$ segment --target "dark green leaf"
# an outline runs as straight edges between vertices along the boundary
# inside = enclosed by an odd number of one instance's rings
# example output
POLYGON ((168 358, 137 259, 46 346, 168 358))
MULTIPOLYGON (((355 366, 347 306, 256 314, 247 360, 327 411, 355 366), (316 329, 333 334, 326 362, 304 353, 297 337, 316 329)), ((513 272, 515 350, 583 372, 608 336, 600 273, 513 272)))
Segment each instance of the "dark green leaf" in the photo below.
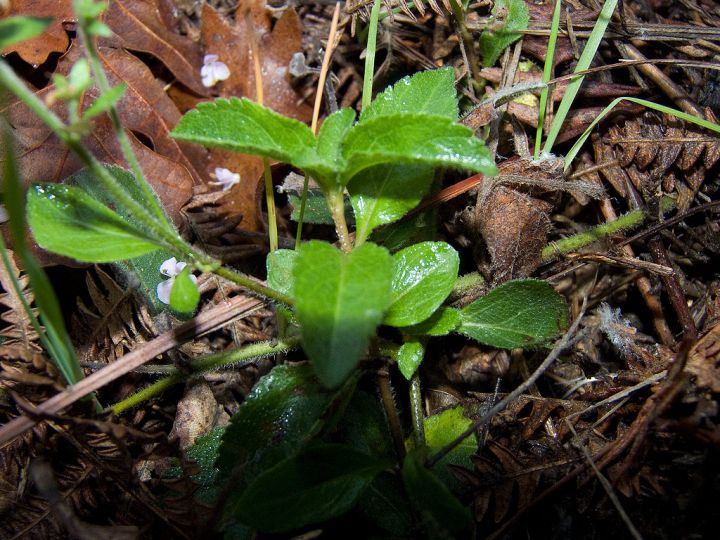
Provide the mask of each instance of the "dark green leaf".
POLYGON ((438 217, 438 213, 437 209, 431 208, 392 224, 375 229, 371 235, 371 240, 387 248, 391 253, 395 253, 401 249, 420 242, 434 240, 436 236, 438 217))
POLYGON ((296 120, 285 117, 269 109, 244 98, 232 98, 197 104, 197 108, 185 114, 171 134, 174 138, 193 142, 211 147, 218 147, 242 153, 266 156, 295 166, 313 175, 320 184, 328 184, 336 171, 333 164, 322 159, 316 152, 316 140, 311 131, 306 125, 296 120))
POLYGON ((522 37, 522 32, 528 28, 529 20, 529 13, 524 0, 496 0, 492 13, 496 16, 500 13, 505 13, 504 23, 497 29, 491 30, 485 29, 480 37, 480 51, 483 58, 483 64, 488 67, 494 65, 503 51, 510 45, 522 37))
POLYGON ((340 179, 342 185, 346 185, 349 180, 364 169, 380 164, 395 163, 424 165, 436 167, 449 167, 492 175, 496 174, 496 168, 489 151, 481 140, 475 137, 471 129, 455 123, 446 117, 411 114, 398 114, 389 116, 381 116, 371 120, 357 124, 347 135, 343 149, 343 154, 348 164, 342 172, 340 179))
POLYGON ((335 163, 338 170, 344 168, 344 160, 341 151, 343 140, 353 125, 355 118, 355 111, 349 108, 343 108, 331 114, 323 123, 318 133, 317 148, 317 153, 329 163, 335 163))
POLYGON ((540 280, 527 279, 511 281, 494 289, 488 294, 462 309, 459 332, 490 346, 506 349, 538 346, 546 343, 563 331, 567 323, 566 317, 567 307, 563 298, 547 283, 540 280))
POLYGON ((404 377, 408 380, 410 380, 422 362, 425 352, 423 343, 418 340, 404 342, 398 351, 396 359, 399 368, 404 377))
POLYGON ((333 432, 333 440, 348 445, 361 452, 380 458, 391 458, 395 455, 385 413, 376 395, 371 395, 364 391, 356 391, 333 432))
POLYGON ((358 503, 358 508, 375 525, 391 533, 394 538, 410 538, 410 534, 413 524, 412 512, 400 478, 396 475, 384 472, 375 479, 364 493, 358 503))
POLYGON ((199 472, 191 478, 201 487, 194 494, 194 498, 200 502, 207 505, 212 505, 216 499, 220 492, 222 485, 219 478, 219 469, 215 465, 225 428, 219 426, 214 428, 208 433, 197 438, 195 444, 187 449, 185 453, 187 459, 196 462, 199 472))
POLYGON ((393 256, 392 300, 383 324, 394 326, 409 326, 425 320, 438 308, 451 292, 457 276, 459 265, 459 255, 449 244, 442 242, 423 242, 401 250, 393 256))
POLYGON ((451 67, 442 69, 422 71, 410 77, 406 77, 380 93, 367 109, 363 110, 361 114, 361 123, 377 117, 405 113, 420 113, 443 116, 456 121, 459 113, 454 82, 454 71, 451 67))
POLYGON ((192 313, 196 309, 200 299, 200 294, 194 282, 190 277, 190 267, 186 266, 174 279, 170 294, 170 306, 175 310, 181 313, 192 313))
POLYGON ((293 456, 289 457, 255 479, 244 493, 236 508, 235 516, 242 522, 263 532, 285 532, 310 524, 322 522, 342 514, 351 509, 370 483, 389 464, 342 445, 327 444, 308 448, 293 456))
POLYGON ((40 35, 49 26, 52 21, 52 17, 41 17, 15 16, 0 21, 0 51, 16 43, 33 38, 40 35))
POLYGON ((377 226, 398 220, 418 204, 427 193, 433 181, 434 173, 432 167, 407 165, 380 165, 363 170, 349 182, 348 187, 357 223, 356 242, 363 242, 377 226))
POLYGON ((53 252, 85 262, 109 262, 131 258, 157 250, 158 246, 143 232, 77 187, 59 184, 34 184, 28 191, 27 207, 28 221, 34 237, 40 246, 53 252))
POLYGON ((313 363, 321 382, 331 387, 339 385, 353 370, 367 347, 368 341, 381 321, 388 303, 392 270, 392 258, 385 249, 373 244, 365 244, 345 255, 328 243, 317 241, 311 241, 301 246, 294 268, 296 311, 302 329, 303 347, 313 363))
POLYGON ((419 448, 408 453, 404 461, 402 473, 407 492, 414 506, 420 511, 425 513, 431 517, 443 528, 452 533, 459 533, 465 531, 470 524, 471 516, 469 510, 456 499, 443 482, 438 479, 433 473, 424 466, 425 448, 419 448))
POLYGON ((417 336, 421 335, 436 336, 442 336, 454 331, 460 323, 460 313, 457 309, 449 307, 440 307, 427 319, 414 325, 402 328, 403 333, 417 336))

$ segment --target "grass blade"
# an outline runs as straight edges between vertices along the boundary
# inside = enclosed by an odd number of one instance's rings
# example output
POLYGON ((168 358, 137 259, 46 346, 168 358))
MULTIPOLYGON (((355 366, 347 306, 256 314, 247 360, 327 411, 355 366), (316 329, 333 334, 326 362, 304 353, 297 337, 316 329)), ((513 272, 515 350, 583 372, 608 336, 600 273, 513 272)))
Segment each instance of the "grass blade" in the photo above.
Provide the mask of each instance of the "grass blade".
POLYGON ((543 81, 546 85, 541 92, 539 107, 538 125, 537 128, 534 155, 534 159, 538 159, 540 155, 541 141, 546 112, 549 89, 547 84, 552 75, 554 56, 557 38, 559 31, 559 25, 561 10, 561 0, 556 0, 555 9, 553 14, 543 75, 543 81))

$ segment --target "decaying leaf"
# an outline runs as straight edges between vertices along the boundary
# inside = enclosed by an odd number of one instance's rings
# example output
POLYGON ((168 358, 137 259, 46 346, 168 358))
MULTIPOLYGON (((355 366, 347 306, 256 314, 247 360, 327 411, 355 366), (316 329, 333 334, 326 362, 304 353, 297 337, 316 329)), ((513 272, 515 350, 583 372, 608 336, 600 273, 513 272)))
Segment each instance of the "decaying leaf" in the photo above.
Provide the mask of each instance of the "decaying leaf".
MULTIPOLYGON (((0 261, 0 286, 4 292, 0 292, 0 305, 3 309, 0 318, 4 324, 0 331, 0 337, 4 339, 4 345, 10 345, 16 344, 22 348, 28 359, 41 350, 38 342, 40 338, 32 326, 21 299, 16 293, 12 281, 13 277, 5 266, 0 261)), ((12 268, 10 270, 19 283, 25 300, 31 307, 34 299, 33 291, 28 288, 29 282, 29 277, 21 273, 15 264, 11 250, 8 253, 12 268)))
POLYGON ((716 393, 720 393, 720 322, 709 330, 690 350, 688 354, 687 371, 696 376, 698 386, 709 390, 716 393))
POLYGON ((25 61, 35 67, 45 62, 51 53, 62 53, 68 48, 69 40, 64 24, 69 23, 74 23, 75 19, 71 0, 12 0, 9 4, 9 10, 5 13, 0 5, 0 16, 19 16, 52 17, 53 21, 47 29, 38 37, 20 42, 7 48, 3 54, 15 52, 25 61))

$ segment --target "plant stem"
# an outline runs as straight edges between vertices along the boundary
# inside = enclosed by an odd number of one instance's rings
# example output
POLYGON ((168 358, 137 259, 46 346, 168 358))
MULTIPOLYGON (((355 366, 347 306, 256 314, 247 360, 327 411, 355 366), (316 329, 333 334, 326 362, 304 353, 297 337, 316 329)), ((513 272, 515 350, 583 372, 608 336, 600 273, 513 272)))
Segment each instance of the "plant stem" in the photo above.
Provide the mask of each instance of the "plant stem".
POLYGON ((475 49, 475 43, 465 23, 464 11, 458 0, 450 0, 450 5, 457 23, 459 32, 464 44, 466 52, 475 91, 482 91, 485 85, 485 80, 480 74, 480 68, 477 55, 475 49))
POLYGON ((423 404, 420 381, 417 370, 413 375, 410 381, 409 391, 410 397, 410 407, 412 419, 415 448, 420 448, 426 445, 424 426, 424 421, 423 404))
MULTIPOLYGON (((121 123, 116 107, 112 106, 108 112, 117 138, 124 156, 145 199, 149 204, 154 215, 165 227, 172 230, 173 226, 164 211, 155 193, 149 185, 145 177, 135 154, 132 148, 126 132, 121 123)), ((97 86, 102 94, 110 90, 110 85, 96 49, 92 36, 88 33, 86 25, 87 19, 78 15, 78 30, 82 41, 85 46, 86 54, 90 61, 97 86)), ((77 16, 77 8, 75 12, 77 16)))
POLYGON ((264 357, 287 352, 299 346, 301 342, 299 335, 274 342, 269 341, 253 344, 233 351, 210 355, 199 359, 190 363, 190 374, 182 373, 175 368, 171 374, 108 408, 115 414, 119 414, 155 396, 174 385, 184 381, 190 377, 197 376, 205 372, 236 364, 240 362, 248 363, 264 357))
POLYGON ((380 0, 375 0, 371 12, 366 52, 365 67, 363 84, 362 105, 364 111, 370 105, 372 98, 372 87, 373 83, 377 35, 380 6, 380 0))
POLYGON ((265 186, 266 200, 268 216, 269 238, 269 247, 271 252, 278 249, 278 235, 276 211, 274 196, 274 189, 271 171, 268 159, 263 156, 263 165, 265 186))
POLYGON ((345 216, 344 200, 344 196, 342 188, 338 188, 334 190, 326 193, 326 200, 335 224, 337 234, 340 241, 342 251, 348 253, 352 248, 352 243, 350 239, 349 232, 345 216))
POLYGON ((391 435, 396 453, 399 461, 402 462, 405 456, 405 450, 403 433, 393 394, 387 369, 383 369, 378 373, 377 382, 382 404, 386 414, 391 435))
POLYGON ((302 196, 301 197, 301 204, 299 212, 295 246, 295 250, 299 249, 302 237, 302 229, 304 218, 308 193, 309 176, 306 173, 304 176, 302 196))
MULTIPOLYGON (((554 55, 559 28, 560 15, 561 11, 561 0, 556 0, 555 8, 553 14, 550 33, 543 74, 543 82, 547 85, 552 75, 553 69, 554 55)), ((539 159, 541 147, 541 142, 546 112, 549 89, 546 85, 541 92, 539 107, 539 112, 534 153, 534 160, 539 159)))
POLYGON ((271 288, 261 284, 246 275, 242 274, 224 266, 219 266, 211 271, 219 276, 229 280, 249 290, 257 293, 263 296, 290 306, 293 306, 293 300, 288 296, 271 288))

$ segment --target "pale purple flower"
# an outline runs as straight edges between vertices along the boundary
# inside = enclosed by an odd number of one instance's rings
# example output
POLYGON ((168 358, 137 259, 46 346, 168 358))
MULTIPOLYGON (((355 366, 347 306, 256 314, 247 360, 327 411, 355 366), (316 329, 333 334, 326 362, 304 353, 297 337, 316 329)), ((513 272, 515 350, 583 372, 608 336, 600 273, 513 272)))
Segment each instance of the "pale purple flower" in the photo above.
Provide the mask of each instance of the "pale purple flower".
MULTIPOLYGON (((178 262, 175 257, 172 257, 162 263, 159 270, 161 274, 171 279, 168 279, 158 284, 156 290, 158 298, 160 301, 166 304, 170 304, 170 293, 176 277, 188 264, 182 261, 178 262)), ((197 283, 197 279, 195 275, 190 274, 190 279, 195 283, 197 283)))
POLYGON ((230 75, 230 70, 226 64, 218 60, 218 55, 210 54, 204 55, 203 64, 201 70, 202 84, 206 87, 212 87, 218 82, 228 79, 230 75))
POLYGON ((231 189, 234 185, 240 182, 240 175, 229 170, 225 168, 215 168, 215 176, 218 181, 216 182, 211 182, 211 184, 216 185, 222 186, 222 191, 227 191, 231 189))

